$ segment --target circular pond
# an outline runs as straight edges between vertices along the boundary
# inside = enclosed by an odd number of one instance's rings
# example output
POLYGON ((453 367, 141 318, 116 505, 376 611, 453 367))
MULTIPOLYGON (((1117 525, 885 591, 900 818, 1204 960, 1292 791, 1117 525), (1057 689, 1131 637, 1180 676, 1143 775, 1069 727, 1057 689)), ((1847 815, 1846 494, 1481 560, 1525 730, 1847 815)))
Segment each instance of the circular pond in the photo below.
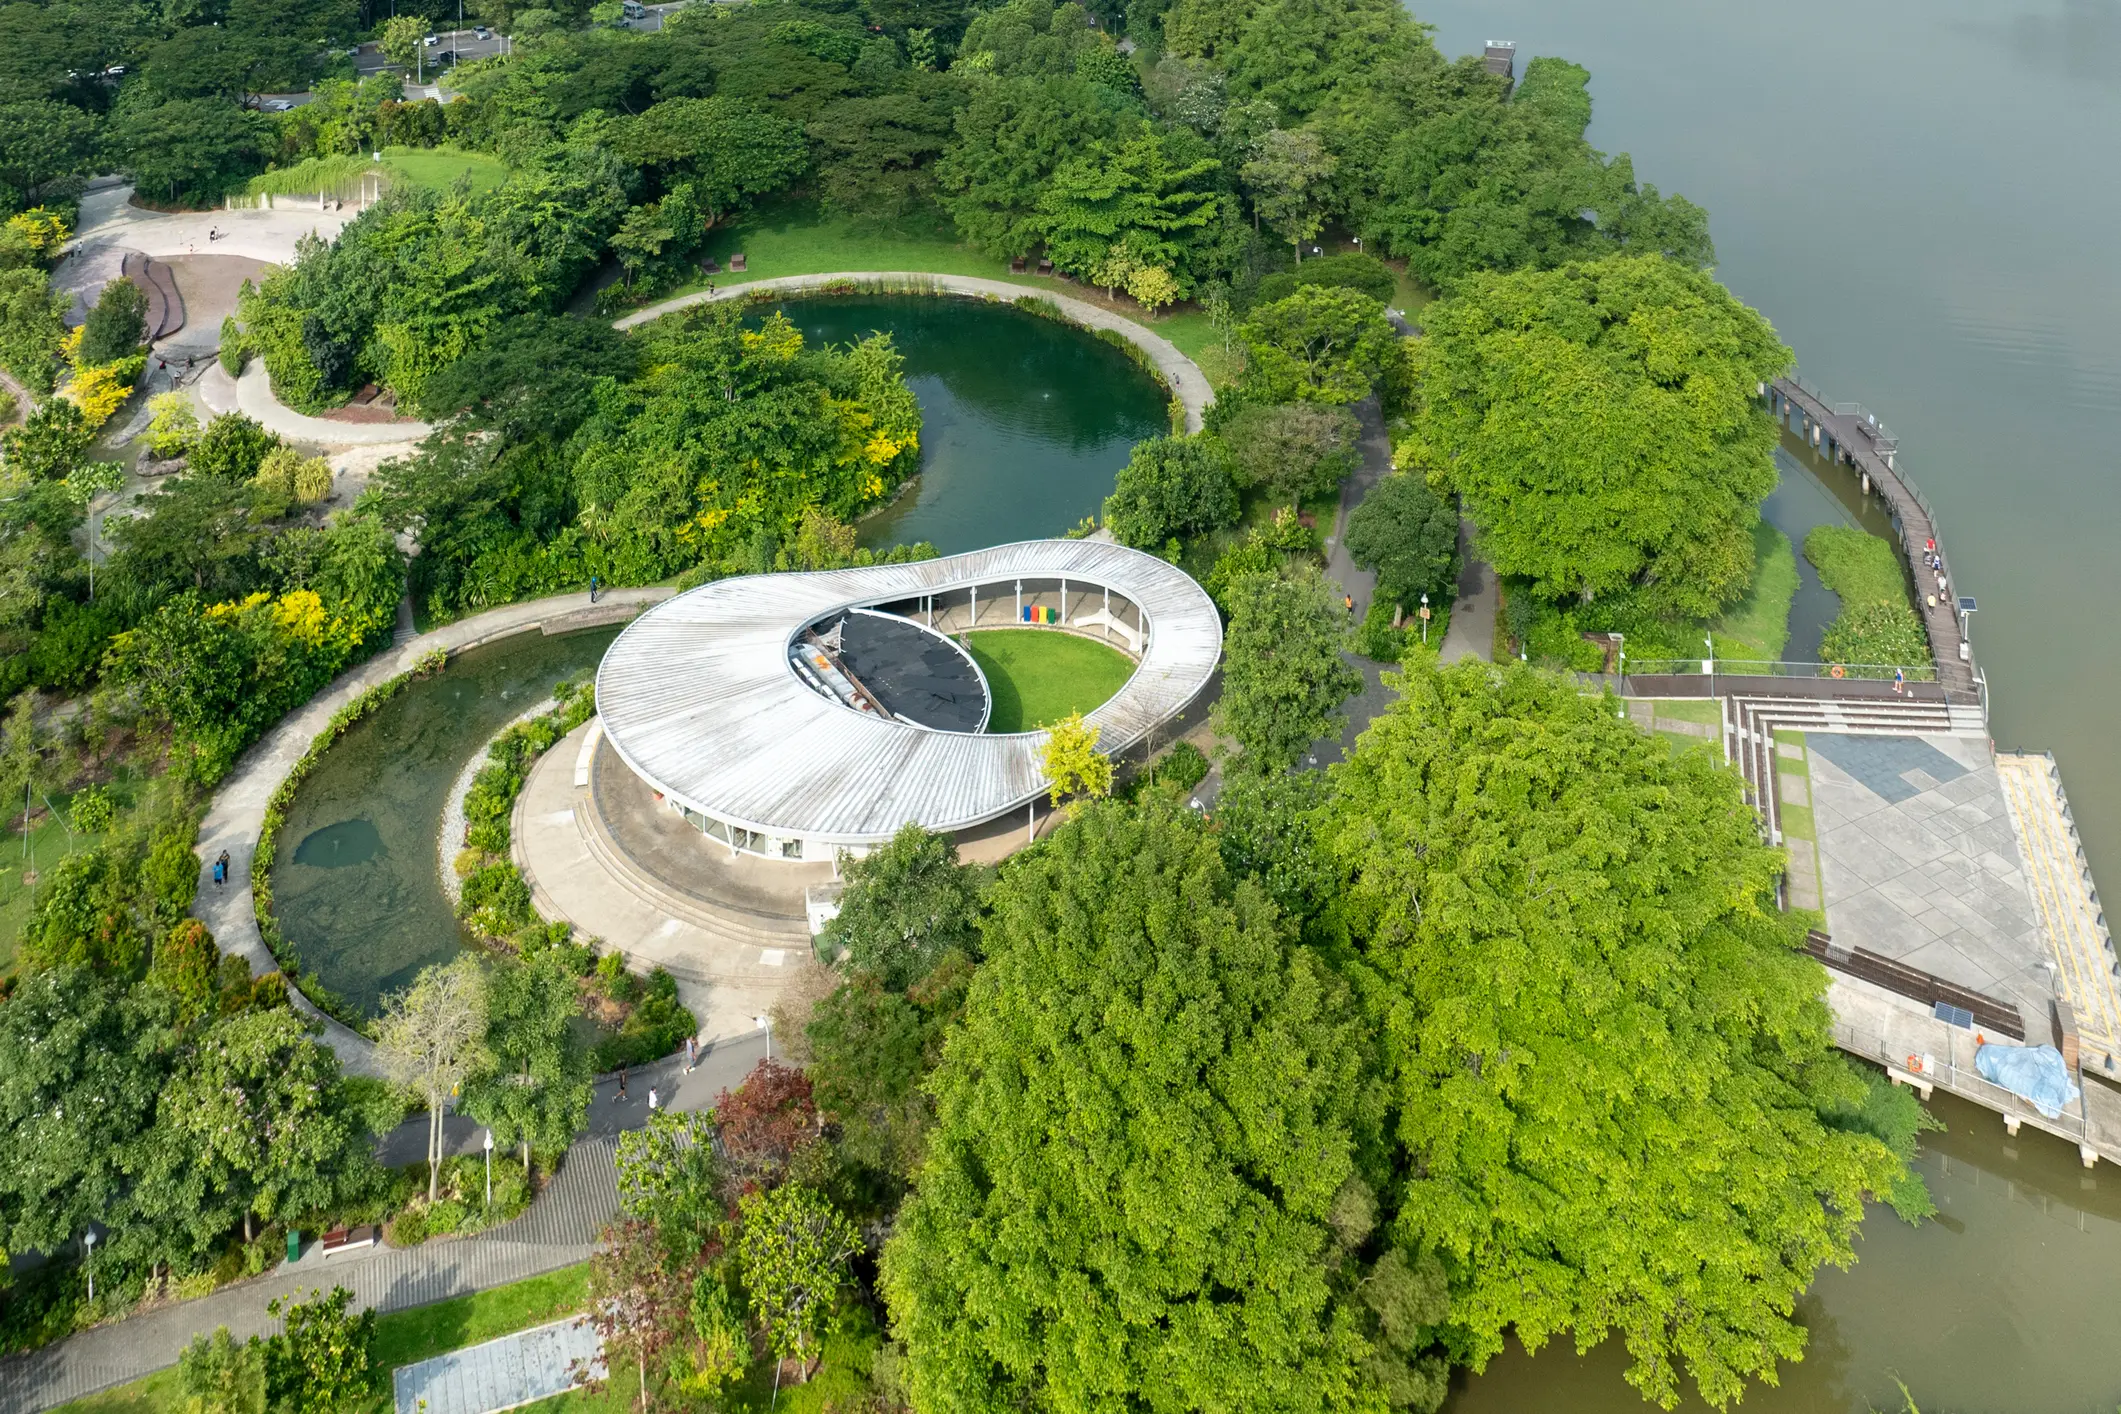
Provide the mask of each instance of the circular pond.
POLYGON ((893 504, 862 522, 861 543, 877 547, 926 540, 947 554, 1062 533, 1098 513, 1134 443, 1168 430, 1168 398, 1162 388, 1123 351, 1071 325, 998 304, 951 297, 860 295, 793 300, 778 306, 812 343, 848 343, 880 330, 891 333, 923 415, 919 478, 893 504))
MULTIPOLYGON (((880 329, 893 335, 924 418, 919 479, 893 505, 862 523, 862 542, 873 546, 928 540, 946 554, 1057 534, 1098 512, 1134 442, 1166 430, 1166 394, 1126 353, 1070 325, 981 301, 917 296, 850 296, 791 301, 784 310, 812 343, 853 341, 880 329)), ((549 638, 527 634, 465 654, 432 679, 414 682, 337 742, 295 795, 272 864, 276 916, 306 970, 355 1008, 373 1015, 385 993, 405 987, 422 966, 449 959, 462 944, 461 932, 437 874, 435 841, 448 794, 461 768, 499 729, 548 694, 555 681, 590 677, 617 630, 605 629, 549 638)))
POLYGON ((327 988, 364 1013, 375 1014, 383 994, 407 986, 420 968, 453 956, 463 938, 438 876, 436 838, 447 796, 464 764, 507 723, 545 698, 560 679, 587 679, 618 631, 607 628, 549 637, 530 632, 463 654, 432 678, 414 681, 339 738, 298 790, 278 837, 272 868, 275 910, 284 936, 327 988))

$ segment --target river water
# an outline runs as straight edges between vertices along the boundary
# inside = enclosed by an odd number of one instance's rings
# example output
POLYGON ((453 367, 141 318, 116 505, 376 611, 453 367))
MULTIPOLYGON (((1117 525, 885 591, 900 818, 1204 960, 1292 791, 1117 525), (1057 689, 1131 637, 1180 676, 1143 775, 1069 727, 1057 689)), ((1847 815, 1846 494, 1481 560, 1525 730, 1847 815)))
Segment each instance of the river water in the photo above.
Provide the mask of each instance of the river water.
MULTIPOLYGON (((1415 7, 1448 54, 1475 52, 1488 39, 1516 40, 1520 59, 1559 54, 1591 69, 1597 146, 1633 154, 1639 177, 1708 209, 1724 282, 1773 321, 1809 379, 1837 400, 1862 401, 1898 434, 1904 467, 1934 505, 1961 592, 1978 597, 1974 647, 1992 686, 1992 731, 1999 744, 2055 749, 2095 874, 2121 880, 2121 757, 2109 740, 2121 689, 2121 478, 2112 473, 2121 434, 2121 279, 2114 246, 2121 205, 2121 5, 2112 0, 1793 0, 1768 8, 1679 0, 1430 0, 1415 7)), ((1777 1411, 1897 1410, 1896 1370, 1926 1413, 2112 1411, 2121 1400, 2121 1342, 2110 1337, 2121 1284, 2120 1176, 2083 1174, 2066 1148, 2031 1136, 2007 1147, 1994 1117, 1952 1108, 1953 1133, 1925 1161, 1950 1220, 1913 1230, 1875 1215, 1853 1272, 1822 1277, 1807 1303, 1814 1353, 1774 1390, 1754 1390, 1744 1407, 1777 1411)), ((1511 1354, 1463 1385, 1453 1411, 1643 1409, 1609 1351, 1583 1359, 1551 1349, 1534 1359, 1511 1354)))

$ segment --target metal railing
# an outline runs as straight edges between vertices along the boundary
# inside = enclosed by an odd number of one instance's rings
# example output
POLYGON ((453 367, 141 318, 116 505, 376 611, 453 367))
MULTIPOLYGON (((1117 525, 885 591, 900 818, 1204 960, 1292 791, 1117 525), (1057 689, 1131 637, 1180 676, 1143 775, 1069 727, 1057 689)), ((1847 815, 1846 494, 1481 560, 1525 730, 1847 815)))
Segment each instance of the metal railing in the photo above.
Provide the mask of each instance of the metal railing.
POLYGON ((1906 682, 1937 682, 1937 669, 1934 663, 1915 665, 1838 664, 1773 660, 1755 660, 1695 657, 1682 659, 1639 659, 1630 655, 1624 662, 1627 676, 1700 675, 1844 679, 1891 682, 1899 673, 1906 682))

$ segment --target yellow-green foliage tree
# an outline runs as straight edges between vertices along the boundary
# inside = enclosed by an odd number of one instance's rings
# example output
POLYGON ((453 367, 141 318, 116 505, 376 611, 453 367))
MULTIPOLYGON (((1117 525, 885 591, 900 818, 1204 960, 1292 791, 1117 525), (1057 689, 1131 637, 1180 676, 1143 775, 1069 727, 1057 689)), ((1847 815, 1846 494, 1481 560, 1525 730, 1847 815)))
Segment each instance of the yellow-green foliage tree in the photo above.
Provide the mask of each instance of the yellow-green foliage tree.
POLYGON ((1081 794, 1094 799, 1109 794, 1113 776, 1111 760, 1096 749, 1102 728, 1086 724, 1079 710, 1051 726, 1042 755, 1042 765, 1050 784, 1050 802, 1057 807, 1070 794, 1081 794))

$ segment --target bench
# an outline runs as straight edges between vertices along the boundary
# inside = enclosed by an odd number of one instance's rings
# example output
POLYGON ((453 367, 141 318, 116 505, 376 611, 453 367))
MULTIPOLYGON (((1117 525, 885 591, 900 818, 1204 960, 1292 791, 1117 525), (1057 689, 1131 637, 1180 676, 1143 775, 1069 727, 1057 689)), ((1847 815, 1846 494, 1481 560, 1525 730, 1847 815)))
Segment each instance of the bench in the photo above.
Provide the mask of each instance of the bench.
POLYGON ((731 273, 745 273, 747 269, 746 255, 742 253, 737 253, 730 256, 728 268, 731 273))
POLYGON ((339 1228, 325 1233, 320 1240, 320 1257, 325 1258, 351 1251, 375 1246, 379 1238, 378 1228, 372 1224, 348 1228, 339 1228))

